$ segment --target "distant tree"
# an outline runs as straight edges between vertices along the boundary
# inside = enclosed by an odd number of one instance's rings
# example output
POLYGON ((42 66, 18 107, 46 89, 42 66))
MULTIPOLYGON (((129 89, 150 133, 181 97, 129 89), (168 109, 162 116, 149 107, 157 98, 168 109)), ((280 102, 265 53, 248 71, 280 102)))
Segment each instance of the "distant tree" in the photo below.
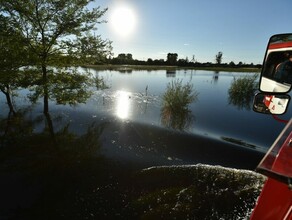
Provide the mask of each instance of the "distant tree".
POLYGON ((215 58, 216 64, 221 64, 222 63, 223 53, 222 52, 218 52, 215 58))
POLYGON ((195 57, 195 55, 193 55, 191 61, 189 62, 195 63, 196 62, 195 57))
POLYGON ((121 60, 125 60, 126 58, 126 54, 124 53, 120 53, 122 54, 118 54, 117 58, 121 60))
POLYGON ((114 57, 113 64, 135 64, 133 63, 137 62, 139 61, 135 61, 133 58, 132 54, 128 53, 129 54, 122 53, 121 54, 117 54, 119 55, 115 58, 114 57))
POLYGON ((165 63, 164 59, 155 59, 153 62, 154 65, 164 65, 165 63))
POLYGON ((181 66, 187 66, 189 62, 188 63, 188 59, 186 56, 186 59, 179 59, 177 62, 178 65, 181 66))
POLYGON ((133 60, 133 58, 132 54, 128 53, 127 55, 126 53, 126 59, 129 60, 133 60))
POLYGON ((150 58, 147 59, 147 64, 149 65, 153 64, 153 60, 150 58))
POLYGON ((167 63, 170 65, 175 65, 177 63, 178 55, 177 53, 168 53, 167 56, 167 63))
POLYGON ((232 60, 229 64, 229 66, 234 67, 235 65, 235 64, 232 60))

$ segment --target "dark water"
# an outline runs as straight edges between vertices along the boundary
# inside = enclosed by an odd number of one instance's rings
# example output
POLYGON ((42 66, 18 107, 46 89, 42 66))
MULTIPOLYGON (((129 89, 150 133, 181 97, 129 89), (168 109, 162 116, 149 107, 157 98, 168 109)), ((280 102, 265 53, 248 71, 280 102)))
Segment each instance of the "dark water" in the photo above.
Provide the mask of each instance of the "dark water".
MULTIPOLYGON (((55 219, 61 216, 70 216, 79 219, 84 217, 95 219, 98 215, 102 219, 110 219, 114 216, 119 219, 127 219, 140 214, 132 209, 131 202, 142 194, 145 190, 137 187, 135 173, 146 167, 170 165, 191 165, 200 164, 219 165, 227 167, 254 170, 266 151, 286 125, 277 121, 270 116, 252 112, 252 94, 246 97, 230 94, 229 89, 238 78, 254 75, 250 73, 236 73, 182 70, 174 72, 160 71, 92 71, 82 81, 78 75, 61 75, 49 78, 49 83, 45 85, 27 83, 11 85, 10 96, 0 93, 0 190, 1 198, 0 219, 55 219), (176 109, 165 108, 165 95, 169 84, 175 81, 192 85, 192 92, 196 95, 192 102, 182 107, 178 115, 176 109), (105 84, 102 89, 95 84, 97 77, 102 78, 105 84)), ((249 212, 255 201, 259 191, 259 186, 254 186, 253 200, 249 200, 249 212)), ((291 115, 291 111, 280 117, 287 119, 291 115)), ((211 187, 213 183, 206 183, 207 187, 211 187)), ((85 69, 78 69, 85 75, 85 69)), ((235 211, 222 210, 231 213, 235 211)), ((179 181, 175 176, 174 182, 179 181)), ((171 100, 174 104, 176 99, 171 100)))
MULTIPOLYGON (((231 85, 236 79, 253 74, 249 73, 230 73, 224 72, 218 73, 206 71, 178 71, 174 74, 167 74, 166 71, 134 71, 129 73, 109 72, 100 72, 96 73, 106 81, 110 86, 111 90, 99 91, 93 96, 93 100, 88 103, 88 107, 92 110, 92 115, 103 113, 109 113, 118 117, 125 121, 132 121, 155 126, 162 127, 161 118, 162 97, 165 92, 167 85, 175 79, 181 80, 185 83, 191 83, 194 90, 198 92, 197 100, 188 106, 190 110, 193 119, 189 125, 185 130, 188 133, 201 135, 217 139, 233 139, 234 141, 243 142, 259 150, 265 151, 273 142, 285 125, 275 120, 271 116, 258 114, 252 111, 252 98, 246 101, 243 97, 241 102, 237 102, 233 103, 228 92, 231 85), (145 96, 146 92, 147 87, 147 96, 145 96)), ((290 118, 291 112, 286 113, 282 118, 290 118)))
MULTIPOLYGON (((273 142, 285 125, 277 121, 271 116, 252 112, 252 96, 250 99, 235 97, 239 102, 230 96, 229 89, 234 81, 239 78, 254 75, 250 73, 238 73, 184 70, 169 73, 165 71, 97 71, 91 70, 91 77, 96 76, 103 79, 107 88, 101 90, 87 85, 86 89, 92 93, 80 101, 75 96, 82 96, 77 92, 71 96, 65 93, 69 91, 57 85, 55 89, 51 91, 49 102, 49 117, 43 116, 43 99, 41 95, 32 105, 28 98, 36 93, 32 88, 19 88, 15 91, 18 95, 12 97, 15 110, 22 112, 22 119, 31 125, 31 134, 37 134, 43 132, 47 126, 51 124, 51 133, 60 133, 65 127, 67 132, 79 136, 85 134, 93 123, 97 127, 102 128, 99 139, 101 147, 100 152, 109 158, 143 161, 147 164, 154 165, 169 163, 174 164, 196 163, 201 162, 213 164, 217 163, 234 167, 242 167, 250 168, 254 166, 257 160, 251 165, 243 164, 250 159, 242 157, 232 157, 232 155, 240 154, 244 151, 252 153, 265 152, 273 142), (187 106, 188 114, 187 118, 180 118, 170 125, 162 119, 163 96, 169 83, 175 80, 181 80, 182 84, 191 83, 197 95, 195 100, 187 106), (63 97, 68 102, 56 105, 63 97), (53 97, 62 89, 61 96, 53 97), (183 122, 182 126, 175 126, 175 122, 179 123, 183 122), (205 154, 215 156, 209 158, 201 155, 205 154), (206 152, 200 155, 196 151, 206 152), (75 99, 70 104, 70 98, 75 99)), ((6 128, 2 129, 0 134, 5 138, 5 133, 9 127, 6 122, 9 117, 9 109, 4 94, 0 93, 0 119, 6 128)), ((287 119, 291 111, 280 117, 287 119)), ((78 71, 85 72, 84 68, 78 71)))

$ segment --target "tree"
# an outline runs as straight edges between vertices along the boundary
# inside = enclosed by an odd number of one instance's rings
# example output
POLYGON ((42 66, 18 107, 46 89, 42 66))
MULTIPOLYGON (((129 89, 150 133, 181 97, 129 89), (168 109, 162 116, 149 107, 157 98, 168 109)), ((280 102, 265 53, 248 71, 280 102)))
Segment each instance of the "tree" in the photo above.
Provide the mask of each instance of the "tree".
POLYGON ((127 55, 126 53, 126 59, 129 60, 133 60, 133 58, 132 54, 128 53, 127 55))
POLYGON ((80 63, 84 65, 85 64, 100 64, 105 62, 107 58, 111 56, 113 54, 111 53, 112 49, 111 42, 102 40, 100 36, 96 36, 89 33, 84 36, 80 37, 71 43, 67 42, 67 45, 69 45, 68 56, 69 54, 68 58, 72 60, 71 61, 75 60, 77 64, 80 63))
POLYGON ((170 65, 175 65, 177 61, 178 55, 177 53, 168 53, 167 56, 167 63, 170 65))
POLYGON ((146 63, 149 65, 153 64, 153 59, 149 58, 148 58, 146 63))
POLYGON ((103 41, 100 37, 92 37, 86 40, 86 36, 93 36, 89 34, 95 29, 96 24, 101 23, 100 19, 108 9, 100 10, 100 7, 89 10, 86 6, 94 0, 71 0, 73 1, 61 0, 56 1, 54 0, 0 0, 0 14, 8 19, 13 29, 18 31, 27 40, 25 45, 29 48, 28 53, 35 58, 30 65, 36 67, 42 72, 42 79, 44 99, 44 113, 48 112, 48 87, 47 83, 48 79, 48 73, 53 71, 51 67, 76 64, 76 60, 82 57, 90 58, 93 55, 92 50, 94 45, 101 49, 95 52, 104 54, 103 49, 112 42, 103 41))
POLYGON ((222 52, 218 52, 218 53, 215 58, 216 64, 221 64, 222 62, 223 53, 222 52))
POLYGON ((19 68, 28 64, 29 58, 27 55, 27 48, 24 47, 25 40, 22 36, 17 30, 13 29, 8 19, 0 14, 0 74, 0 91, 5 95, 7 103, 10 109, 10 112, 15 113, 12 102, 12 92, 15 88, 19 87, 19 81, 21 77, 18 75, 19 68))
POLYGON ((191 61, 189 62, 195 63, 196 62, 195 57, 195 55, 193 55, 191 61))
POLYGON ((229 66, 234 67, 235 65, 235 64, 232 60, 229 64, 229 66))
MULTIPOLYGON (((63 0, 56 1, 50 0, 0 0, 0 10, 1 14, 9 19, 14 29, 19 31, 26 38, 30 53, 36 55, 36 60, 32 65, 39 67, 41 70, 44 82, 47 80, 48 66, 61 65, 60 61, 65 62, 59 57, 67 57, 71 55, 74 58, 80 58, 80 53, 84 56, 93 55, 92 48, 96 49, 96 53, 104 54, 106 51, 102 50, 112 42, 102 41, 100 37, 90 37, 87 42, 84 41, 85 37, 95 28, 96 24, 101 23, 100 19, 108 9, 100 10, 100 7, 94 8, 90 11, 86 6, 94 0, 75 0, 71 1, 63 0), (98 48, 91 47, 87 47, 88 42, 98 48)), ((67 64, 70 60, 68 57, 67 64)), ((73 59, 70 61, 77 61, 73 59)))
POLYGON ((119 53, 117 57, 113 59, 113 63, 116 64, 133 64, 134 60, 133 61, 133 57, 131 53, 124 54, 126 53, 121 53, 120 55, 119 53))

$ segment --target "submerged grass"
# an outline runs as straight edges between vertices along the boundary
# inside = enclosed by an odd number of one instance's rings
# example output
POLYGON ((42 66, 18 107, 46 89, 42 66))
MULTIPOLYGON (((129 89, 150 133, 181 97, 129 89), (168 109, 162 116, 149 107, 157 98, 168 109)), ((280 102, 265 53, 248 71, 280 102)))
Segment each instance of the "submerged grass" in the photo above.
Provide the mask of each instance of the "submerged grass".
POLYGON ((198 92, 194 89, 192 84, 189 83, 183 84, 182 80, 177 79, 168 84, 165 92, 162 99, 163 101, 163 105, 161 111, 161 119, 163 124, 167 127, 182 130, 186 129, 190 125, 192 121, 192 115, 189 109, 189 105, 194 102, 198 99, 198 92))
POLYGON ((254 94, 258 87, 258 81, 257 83, 258 74, 252 74, 254 75, 249 75, 237 78, 236 80, 235 77, 228 91, 229 97, 228 96, 229 103, 236 106, 240 109, 246 108, 244 109, 250 110, 253 102, 254 94))

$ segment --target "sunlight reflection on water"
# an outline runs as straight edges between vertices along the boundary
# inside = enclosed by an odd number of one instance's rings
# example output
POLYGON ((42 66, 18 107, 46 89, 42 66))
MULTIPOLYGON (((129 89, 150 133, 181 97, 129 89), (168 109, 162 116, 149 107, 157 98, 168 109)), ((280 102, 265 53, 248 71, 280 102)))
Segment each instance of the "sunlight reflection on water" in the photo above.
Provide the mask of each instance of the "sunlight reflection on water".
POLYGON ((123 119, 127 119, 129 117, 130 105, 131 93, 126 91, 117 91, 116 96, 117 101, 116 104, 116 114, 119 118, 123 119))

